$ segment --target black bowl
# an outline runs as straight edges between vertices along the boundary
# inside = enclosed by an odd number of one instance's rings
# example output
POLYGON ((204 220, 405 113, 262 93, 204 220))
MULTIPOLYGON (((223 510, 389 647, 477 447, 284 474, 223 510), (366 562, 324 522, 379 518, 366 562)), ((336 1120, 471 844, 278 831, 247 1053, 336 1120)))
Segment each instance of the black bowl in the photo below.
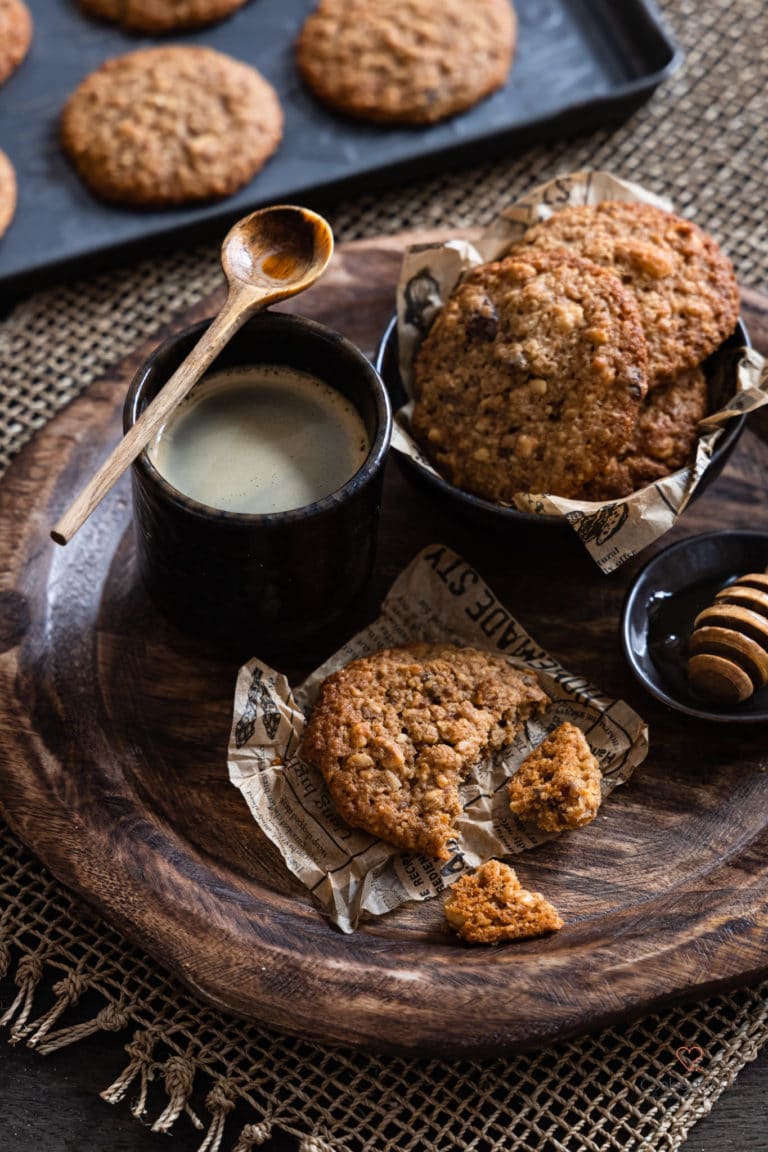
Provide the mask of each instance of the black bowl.
MULTIPOLYGON (((448 501, 457 512, 470 517, 480 528, 491 529, 516 526, 536 527, 563 532, 569 531, 568 521, 563 517, 522 511, 494 503, 458 488, 393 447, 393 453, 404 474, 410 479, 428 489, 440 499, 448 501)), ((718 410, 733 394, 740 348, 751 345, 745 325, 740 320, 733 334, 704 365, 708 380, 710 412, 718 410)), ((387 389, 395 412, 409 400, 399 371, 397 324, 396 316, 392 316, 377 348, 375 365, 387 389)), ((720 438, 710 461, 700 479, 692 499, 696 499, 719 475, 735 447, 745 425, 746 417, 742 415, 733 418, 720 438)))
POLYGON ((695 617, 710 603, 718 590, 738 576, 768 568, 768 532, 722 531, 687 538, 659 552, 640 570, 627 592, 622 613, 621 636, 624 653, 637 679, 656 698, 673 709, 700 719, 737 724, 768 723, 768 685, 741 704, 723 706, 705 699, 691 689, 686 676, 686 648, 695 617))

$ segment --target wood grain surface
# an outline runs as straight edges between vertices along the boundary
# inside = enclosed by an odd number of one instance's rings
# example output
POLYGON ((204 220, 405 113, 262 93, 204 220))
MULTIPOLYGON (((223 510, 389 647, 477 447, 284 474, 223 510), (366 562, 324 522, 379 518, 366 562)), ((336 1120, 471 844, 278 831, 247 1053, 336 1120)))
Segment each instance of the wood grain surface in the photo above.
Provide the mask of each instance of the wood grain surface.
MULTIPOLYGON (((327 923, 251 821, 242 797, 227 781, 225 757, 236 664, 203 651, 165 625, 136 585, 127 483, 123 482, 65 551, 48 541, 48 527, 119 436, 120 410, 128 380, 158 337, 97 383, 38 434, 0 484, 0 549, 7 560, 0 591, 0 806, 11 825, 55 873, 210 1002, 285 1030, 333 1042, 408 1051, 484 1053, 536 1045, 723 984, 752 980, 768 969, 768 811, 766 733, 690 723, 644 694, 621 659, 617 628, 622 598, 632 574, 650 553, 606 579, 574 540, 522 533, 480 536, 423 492, 408 487, 393 462, 388 466, 378 562, 369 592, 338 642, 372 616, 395 575, 425 544, 444 541, 471 562, 533 636, 565 665, 624 698, 649 720, 650 758, 589 827, 540 848, 519 860, 520 878, 555 902, 567 925, 553 938, 490 950, 461 947, 444 930, 439 900, 406 907, 345 937, 327 923)), ((390 312, 402 238, 341 248, 329 277, 300 300, 300 310, 340 329, 370 351, 390 312)), ((768 527, 765 487, 768 452, 760 420, 751 422, 723 476, 687 512, 663 543, 715 527, 768 527)), ((298 652, 290 674, 299 677, 329 652, 298 652)), ((764 331, 765 303, 754 297, 746 324, 764 331)), ((216 309, 209 300, 174 325, 181 326, 216 309)))

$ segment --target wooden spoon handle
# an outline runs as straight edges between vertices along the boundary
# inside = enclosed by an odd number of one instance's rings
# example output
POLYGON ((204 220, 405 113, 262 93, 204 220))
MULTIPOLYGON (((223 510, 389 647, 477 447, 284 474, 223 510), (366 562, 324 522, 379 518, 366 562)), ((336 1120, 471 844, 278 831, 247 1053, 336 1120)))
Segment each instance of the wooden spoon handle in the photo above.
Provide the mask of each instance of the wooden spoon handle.
POLYGON ((239 328, 264 302, 254 298, 253 292, 242 293, 233 287, 224 307, 183 362, 162 388, 52 529, 51 537, 57 543, 65 546, 131 464, 158 432, 170 414, 196 383, 239 328))

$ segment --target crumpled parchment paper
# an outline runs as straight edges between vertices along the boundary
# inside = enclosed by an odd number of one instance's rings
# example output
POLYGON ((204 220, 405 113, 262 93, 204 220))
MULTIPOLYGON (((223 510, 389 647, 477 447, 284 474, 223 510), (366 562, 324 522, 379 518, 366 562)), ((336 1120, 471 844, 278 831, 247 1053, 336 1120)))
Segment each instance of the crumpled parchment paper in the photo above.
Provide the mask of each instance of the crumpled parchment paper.
POLYGON ((552 837, 522 824, 509 812, 506 783, 517 767, 546 734, 566 720, 582 728, 602 769, 604 797, 626 780, 648 752, 647 726, 624 702, 612 699, 577 673, 566 670, 540 648, 470 565, 446 546, 426 547, 396 580, 383 605, 380 616, 292 691, 285 677, 254 658, 238 672, 228 759, 230 779, 241 791, 258 826, 278 848, 289 870, 299 878, 335 924, 348 933, 355 928, 362 912, 380 916, 407 901, 432 898, 468 870, 491 858, 518 854, 552 837), (516 665, 536 672, 553 702, 544 715, 527 722, 511 747, 476 766, 461 789, 463 809, 449 862, 400 853, 394 846, 347 825, 337 814, 321 774, 300 760, 298 750, 306 719, 324 678, 351 660, 385 648, 419 641, 440 642, 471 646, 506 655, 516 665))

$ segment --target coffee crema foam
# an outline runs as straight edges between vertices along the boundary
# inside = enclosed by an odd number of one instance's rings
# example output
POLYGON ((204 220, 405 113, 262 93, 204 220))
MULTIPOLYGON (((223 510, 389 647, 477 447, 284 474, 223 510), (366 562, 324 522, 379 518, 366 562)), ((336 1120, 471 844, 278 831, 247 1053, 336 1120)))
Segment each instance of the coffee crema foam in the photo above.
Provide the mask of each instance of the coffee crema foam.
POLYGON ((255 368, 235 368, 205 376, 173 413, 147 449, 150 460, 163 477, 180 492, 201 503, 220 510, 254 514, 276 513, 304 507, 333 493, 350 480, 364 463, 370 447, 363 421, 353 404, 328 384, 311 375, 280 365, 259 366, 255 368))

